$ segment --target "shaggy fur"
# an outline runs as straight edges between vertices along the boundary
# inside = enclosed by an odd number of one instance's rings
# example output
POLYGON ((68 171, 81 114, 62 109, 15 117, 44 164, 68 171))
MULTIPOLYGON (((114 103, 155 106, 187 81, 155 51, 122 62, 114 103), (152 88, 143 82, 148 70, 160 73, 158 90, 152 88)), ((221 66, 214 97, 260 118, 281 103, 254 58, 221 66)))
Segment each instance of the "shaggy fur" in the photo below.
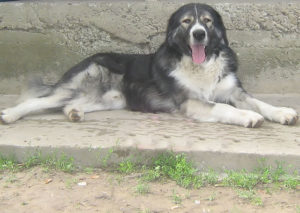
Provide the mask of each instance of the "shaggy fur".
POLYGON ((283 124, 295 124, 298 118, 297 113, 293 109, 281 107, 275 107, 258 100, 246 93, 236 75, 238 67, 236 53, 229 47, 224 25, 219 13, 209 6, 204 4, 187 4, 173 13, 169 20, 165 40, 155 54, 142 55, 134 54, 99 53, 84 60, 65 73, 59 82, 54 85, 47 85, 40 83, 35 83, 35 87, 29 90, 32 95, 17 106, 3 110, 0 117, 3 123, 7 124, 15 121, 30 113, 51 108, 61 108, 70 121, 83 121, 85 113, 100 110, 126 109, 145 112, 180 112, 189 117, 202 122, 217 122, 233 124, 248 127, 259 127, 265 119, 283 124))

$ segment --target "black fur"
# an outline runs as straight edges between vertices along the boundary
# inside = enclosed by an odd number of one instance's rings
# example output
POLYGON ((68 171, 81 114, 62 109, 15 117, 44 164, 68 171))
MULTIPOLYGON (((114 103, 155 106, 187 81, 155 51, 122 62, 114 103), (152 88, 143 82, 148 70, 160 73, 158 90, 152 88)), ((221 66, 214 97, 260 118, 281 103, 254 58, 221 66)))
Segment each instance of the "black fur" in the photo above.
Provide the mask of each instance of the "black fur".
POLYGON ((224 25, 220 15, 214 9, 207 5, 201 4, 189 4, 182 7, 178 10, 170 17, 167 29, 166 38, 164 42, 155 54, 143 55, 135 55, 108 53, 100 53, 89 57, 72 68, 65 74, 57 85, 58 86, 62 83, 66 82, 80 72, 85 70, 90 64, 95 63, 109 69, 112 73, 124 75, 122 83, 122 91, 126 99, 127 107, 132 110, 147 112, 170 112, 179 109, 180 105, 188 98, 186 92, 179 86, 178 86, 173 78, 169 76, 170 72, 174 70, 177 64, 184 55, 191 56, 191 51, 188 45, 188 31, 182 28, 179 21, 182 15, 188 12, 195 13, 194 7, 197 7, 197 12, 209 12, 214 19, 214 29, 207 28, 208 36, 210 39, 205 51, 208 59, 214 55, 218 56, 221 50, 230 60, 227 65, 227 72, 235 72, 237 69, 237 62, 235 54, 228 46, 228 42, 224 25), (219 34, 215 31, 218 30, 219 34))
POLYGON ((84 121, 84 113, 101 110, 110 110, 127 108, 131 110, 146 112, 171 112, 179 110, 188 117, 205 122, 217 122, 234 124, 249 127, 257 127, 262 124, 264 117, 272 121, 290 125, 295 124, 298 119, 297 112, 289 108, 275 107, 258 100, 247 94, 236 75, 238 67, 236 53, 229 47, 224 25, 220 15, 210 6, 203 4, 187 4, 176 11, 169 19, 165 40, 155 54, 133 54, 99 53, 88 58, 76 65, 63 75, 59 82, 54 85, 45 85, 40 81, 33 81, 34 88, 30 89, 23 102, 14 107, 3 110, 0 114, 0 122, 7 124, 15 121, 33 112, 54 108, 61 108, 70 121, 84 121))

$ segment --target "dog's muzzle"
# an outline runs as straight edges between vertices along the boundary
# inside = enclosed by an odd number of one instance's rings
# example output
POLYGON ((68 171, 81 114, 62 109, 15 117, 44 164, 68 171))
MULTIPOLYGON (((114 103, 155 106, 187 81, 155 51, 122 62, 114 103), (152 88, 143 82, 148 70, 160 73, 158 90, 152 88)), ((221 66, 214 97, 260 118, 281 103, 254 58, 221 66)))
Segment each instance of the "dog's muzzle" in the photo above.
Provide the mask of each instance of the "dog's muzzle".
POLYGON ((204 30, 198 29, 200 30, 195 30, 192 34, 195 40, 195 41, 199 42, 203 42, 201 41, 205 40, 206 36, 206 32, 204 30))

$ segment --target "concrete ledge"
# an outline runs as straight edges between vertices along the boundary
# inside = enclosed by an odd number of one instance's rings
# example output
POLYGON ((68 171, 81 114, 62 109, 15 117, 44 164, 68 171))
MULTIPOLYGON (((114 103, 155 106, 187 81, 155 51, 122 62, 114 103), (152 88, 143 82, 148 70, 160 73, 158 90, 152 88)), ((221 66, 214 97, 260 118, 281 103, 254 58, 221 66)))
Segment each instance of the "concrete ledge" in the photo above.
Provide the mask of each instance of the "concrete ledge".
MULTIPOLYGON (((28 1, 5 3, 0 3, 0 92, 5 94, 18 93, 22 84, 28 75, 37 74, 43 75, 47 81, 56 81, 67 69, 87 56, 99 52, 116 51, 114 52, 145 53, 154 52, 163 40, 167 22, 169 15, 183 4, 190 1, 159 1, 155 0, 143 1, 131 1, 28 1)), ((257 1, 227 0, 226 2, 219 0, 215 0, 210 2, 222 15, 227 29, 231 45, 239 55, 240 61, 240 69, 239 74, 246 88, 252 92, 267 93, 295 93, 300 91, 300 66, 299 62, 300 54, 300 42, 299 38, 300 28, 299 22, 300 12, 300 2, 291 0, 287 1, 279 0, 257 1)))
MULTIPOLYGON (((43 116, 39 115, 31 116, 10 125, 0 125, 0 153, 7 155, 15 155, 21 162, 27 156, 38 149, 43 153, 62 152, 75 157, 76 164, 88 166, 100 166, 103 161, 109 154, 113 150, 108 163, 116 163, 129 157, 132 159, 146 164, 152 157, 162 151, 172 150, 176 152, 185 152, 198 168, 212 168, 218 170, 225 169, 246 169, 250 170, 257 167, 259 159, 266 158, 268 163, 273 164, 277 161, 283 162, 300 171, 300 122, 295 126, 284 126, 266 121, 261 128, 253 129, 221 124, 199 123, 194 122, 178 115, 160 114, 146 114, 127 111, 105 111, 87 114, 86 121, 81 123, 69 123, 61 113, 51 113, 43 116)), ((300 112, 300 95, 256 95, 261 99, 273 104, 293 107, 300 112)), ((0 109, 12 105, 17 96, 0 96, 0 109)))

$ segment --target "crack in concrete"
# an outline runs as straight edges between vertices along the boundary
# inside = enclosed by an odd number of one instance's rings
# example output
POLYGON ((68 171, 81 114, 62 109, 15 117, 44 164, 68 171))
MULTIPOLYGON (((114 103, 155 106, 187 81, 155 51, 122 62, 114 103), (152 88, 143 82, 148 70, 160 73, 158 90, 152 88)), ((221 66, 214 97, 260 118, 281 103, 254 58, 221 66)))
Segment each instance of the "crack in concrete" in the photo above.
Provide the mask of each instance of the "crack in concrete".
POLYGON ((37 33, 45 35, 47 35, 47 33, 41 31, 40 29, 32 27, 30 28, 17 28, 19 27, 13 28, 9 27, 5 26, 5 27, 0 28, 0 31, 13 31, 22 32, 33 33, 37 33))

